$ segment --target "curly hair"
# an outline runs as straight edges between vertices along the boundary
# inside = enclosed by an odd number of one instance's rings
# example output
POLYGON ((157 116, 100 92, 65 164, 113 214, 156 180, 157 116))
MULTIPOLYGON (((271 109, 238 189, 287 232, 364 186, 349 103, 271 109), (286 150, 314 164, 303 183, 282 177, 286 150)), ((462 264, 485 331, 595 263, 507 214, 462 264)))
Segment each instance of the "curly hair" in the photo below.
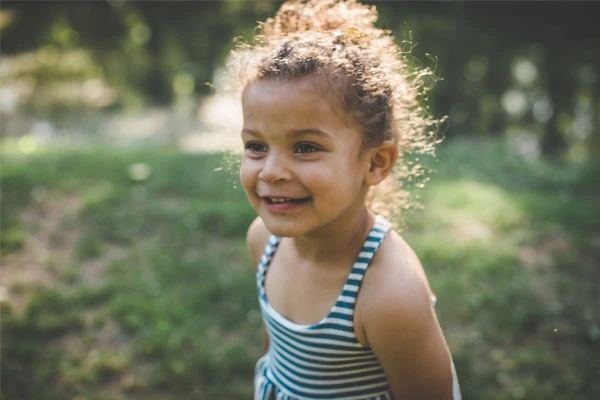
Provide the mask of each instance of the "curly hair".
POLYGON ((399 148, 399 158, 390 177, 369 194, 369 202, 372 209, 388 217, 399 217, 402 210, 415 205, 408 188, 415 185, 422 186, 427 180, 426 169, 419 163, 418 154, 433 154, 439 120, 432 118, 422 103, 429 88, 424 82, 437 79, 430 68, 410 68, 410 51, 403 51, 395 42, 391 32, 376 27, 377 12, 374 6, 363 5, 354 0, 290 0, 283 4, 276 15, 258 26, 259 31, 252 43, 239 42, 232 52, 228 65, 236 72, 239 87, 243 88, 253 81, 268 79, 292 80, 304 77, 316 77, 333 88, 332 93, 363 133, 363 145, 367 148, 378 146, 385 140, 393 140, 399 148))

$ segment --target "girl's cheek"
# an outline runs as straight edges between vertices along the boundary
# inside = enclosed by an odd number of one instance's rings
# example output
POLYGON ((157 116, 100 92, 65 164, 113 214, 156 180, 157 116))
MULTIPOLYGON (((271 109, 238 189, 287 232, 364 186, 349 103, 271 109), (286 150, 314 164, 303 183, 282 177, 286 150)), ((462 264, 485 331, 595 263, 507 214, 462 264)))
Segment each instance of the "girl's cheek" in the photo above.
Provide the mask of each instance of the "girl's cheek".
POLYGON ((240 170, 240 180, 242 185, 246 191, 251 190, 253 185, 256 183, 257 179, 260 169, 257 164, 257 163, 252 160, 243 160, 240 170))

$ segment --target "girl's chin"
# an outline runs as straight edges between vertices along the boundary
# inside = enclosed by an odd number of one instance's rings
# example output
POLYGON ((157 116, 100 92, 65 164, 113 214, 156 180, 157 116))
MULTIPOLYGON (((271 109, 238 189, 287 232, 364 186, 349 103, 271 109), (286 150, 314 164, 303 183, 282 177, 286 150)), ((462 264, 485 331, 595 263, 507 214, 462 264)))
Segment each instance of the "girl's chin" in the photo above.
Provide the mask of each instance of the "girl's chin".
POLYGON ((270 216, 261 216, 264 224, 268 231, 272 234, 281 237, 292 237, 297 236, 304 233, 301 224, 297 221, 278 221, 274 218, 270 216))
POLYGON ((279 225, 269 226, 269 224, 265 224, 268 231, 272 234, 279 237, 294 237, 299 235, 300 233, 297 228, 289 228, 283 227, 279 225))

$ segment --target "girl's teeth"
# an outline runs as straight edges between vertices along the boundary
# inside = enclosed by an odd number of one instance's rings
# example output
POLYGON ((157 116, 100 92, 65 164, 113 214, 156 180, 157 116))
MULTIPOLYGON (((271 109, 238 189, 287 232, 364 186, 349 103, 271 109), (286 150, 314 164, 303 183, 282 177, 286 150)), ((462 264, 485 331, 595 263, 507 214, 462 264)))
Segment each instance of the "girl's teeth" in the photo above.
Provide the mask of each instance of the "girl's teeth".
POLYGON ((274 199, 276 198, 273 198, 269 200, 273 203, 282 203, 286 202, 291 201, 291 199, 287 199, 286 197, 286 199, 280 198, 274 199))

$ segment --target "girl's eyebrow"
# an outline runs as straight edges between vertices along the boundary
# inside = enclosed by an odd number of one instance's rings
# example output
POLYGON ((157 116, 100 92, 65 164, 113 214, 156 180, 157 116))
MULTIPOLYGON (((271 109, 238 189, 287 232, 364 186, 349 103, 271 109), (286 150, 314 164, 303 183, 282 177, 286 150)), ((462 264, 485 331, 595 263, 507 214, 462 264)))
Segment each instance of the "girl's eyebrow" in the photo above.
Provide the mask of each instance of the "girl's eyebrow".
MULTIPOLYGON (((328 139, 332 139, 332 136, 328 133, 319 129, 313 128, 308 128, 304 129, 293 130, 287 133, 287 136, 290 136, 292 138, 296 138, 309 135, 314 135, 322 137, 328 139)), ((257 132, 247 128, 243 128, 241 132, 242 137, 243 135, 262 136, 257 132)))
POLYGON ((255 131, 245 128, 243 128, 241 132, 241 134, 242 136, 247 135, 258 136, 258 135, 255 131))
POLYGON ((296 130, 289 132, 289 136, 295 137, 293 138, 309 135, 314 135, 329 139, 332 139, 332 136, 328 133, 319 129, 313 128, 310 128, 306 129, 302 129, 296 130))

